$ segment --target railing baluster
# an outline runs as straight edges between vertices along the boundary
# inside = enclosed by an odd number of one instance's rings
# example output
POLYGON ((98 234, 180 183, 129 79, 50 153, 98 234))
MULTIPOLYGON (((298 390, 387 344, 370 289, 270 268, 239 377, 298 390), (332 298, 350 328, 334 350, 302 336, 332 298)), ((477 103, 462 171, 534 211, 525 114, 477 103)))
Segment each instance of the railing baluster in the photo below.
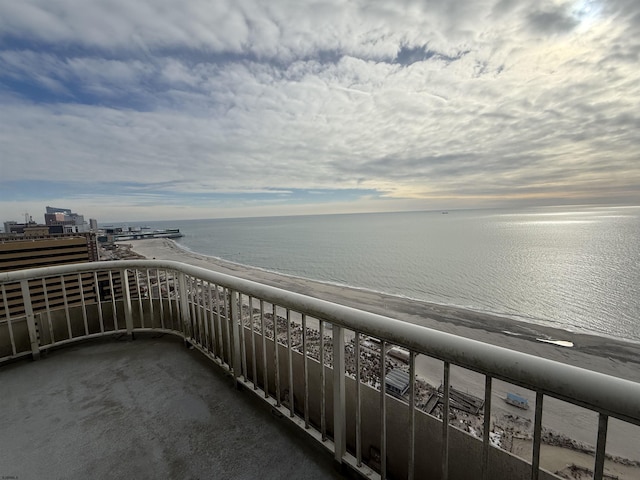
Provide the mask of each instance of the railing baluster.
POLYGON ((164 299, 162 293, 161 271, 159 269, 155 269, 156 280, 156 284, 158 292, 159 307, 160 319, 160 324, 162 329, 165 329, 164 306, 164 299))
POLYGON ((201 280, 201 298, 200 302, 202 315, 201 324, 202 332, 201 334, 203 338, 202 343, 204 348, 208 351, 210 350, 209 343, 208 315, 207 308, 210 300, 208 296, 208 288, 206 280, 201 280))
POLYGON ((287 356, 289 388, 289 397, 290 417, 294 418, 294 395, 293 372, 292 342, 291 339, 291 320, 290 311, 287 307, 286 313, 287 327, 286 336, 287 334, 287 350, 288 356, 287 356))
POLYGON ((52 322, 50 305, 49 300, 47 283, 45 278, 42 279, 43 290, 43 294, 45 305, 45 309, 47 317, 48 328, 50 336, 50 342, 51 344, 55 343, 54 332, 52 322))
MULTIPOLYGON (((104 316, 102 308, 102 301, 97 271, 94 271, 94 282, 96 297, 98 317, 100 329, 100 332, 103 333, 105 332, 104 325, 104 316)), ((49 313, 48 302, 47 303, 47 313, 49 313)), ((46 288, 45 290, 45 301, 46 299, 46 288)), ((44 285, 44 278, 43 280, 43 287, 44 285)))
POLYGON ((382 480, 386 479, 387 474, 386 469, 386 443, 387 439, 386 430, 386 341, 381 339, 380 346, 380 445, 380 474, 382 480))
POLYGON ((88 321, 86 309, 86 305, 84 293, 83 289, 82 276, 80 273, 77 277, 78 279, 78 285, 81 299, 81 303, 83 318, 85 333, 85 335, 89 335, 88 321))
POLYGON ((219 337, 220 339, 220 333, 218 329, 217 322, 218 303, 217 298, 217 292, 218 286, 214 283, 210 283, 210 299, 211 303, 210 322, 212 350, 214 357, 220 358, 221 354, 219 346, 220 344, 219 337))
POLYGON ((229 323, 229 327, 232 331, 233 339, 233 374, 237 382, 242 373, 241 345, 240 344, 241 340, 240 335, 239 324, 240 318, 238 310, 238 293, 234 291, 229 291, 229 298, 231 313, 229 323))
POLYGON ((12 355, 15 356, 17 352, 15 342, 13 330, 11 317, 8 304, 8 300, 6 292, 6 289, 4 284, 1 285, 2 291, 3 301, 8 328, 12 350, 12 355))
POLYGON ((219 354, 218 356, 221 362, 224 363, 224 337, 222 325, 221 313, 220 290, 219 286, 216 283, 215 288, 216 314, 216 318, 217 324, 219 349, 218 350, 219 354))
POLYGON ((238 317, 239 325, 240 348, 241 358, 241 371, 245 381, 247 380, 248 374, 248 368, 246 350, 245 330, 244 323, 244 315, 243 294, 239 293, 239 304, 238 308, 239 314, 239 319, 238 317))
POLYGON ((73 338, 71 326, 70 315, 66 287, 64 276, 60 277, 61 282, 61 286, 62 290, 64 307, 67 325, 68 336, 69 340, 73 338))
POLYGON ((119 330, 117 314, 116 294, 113 279, 112 271, 110 269, 108 272, 109 286, 111 294, 112 310, 113 321, 114 326, 114 330, 119 330))
POLYGON ((151 286, 151 280, 150 269, 146 269, 147 289, 147 296, 149 301, 150 323, 150 327, 152 328, 154 327, 155 317, 154 315, 155 311, 153 301, 153 294, 151 286))
POLYGON ((230 370, 232 369, 233 361, 233 353, 231 345, 231 331, 232 327, 231 323, 230 296, 230 292, 228 289, 224 288, 223 292, 224 296, 225 327, 226 335, 225 334, 226 344, 227 364, 230 370))
POLYGON ((267 398, 269 397, 268 377, 267 356, 266 332, 265 325, 264 301, 261 298, 260 303, 260 319, 261 327, 262 345, 263 379, 264 397, 267 398))
POLYGON ((187 284, 187 276, 181 272, 179 274, 179 293, 181 329, 185 339, 185 341, 188 341, 191 335, 190 330, 190 307, 189 294, 187 284))
POLYGON ((216 349, 213 340, 215 336, 214 330, 215 326, 215 316, 213 312, 213 287, 210 281, 206 281, 206 298, 207 300, 204 311, 204 316, 205 332, 207 339, 207 351, 215 356, 215 351, 216 349))
MULTIPOLYGON (((169 313, 169 317, 171 324, 171 329, 176 331, 175 325, 171 294, 171 285, 169 279, 169 271, 165 269, 165 279, 167 295, 167 301, 169 313)), ((175 291, 175 278, 172 272, 171 276, 171 280, 173 280, 174 286, 174 293, 175 291)))
POLYGON ((604 466, 606 455, 606 447, 608 424, 608 416, 602 413, 599 414, 597 440, 596 455, 594 469, 594 480, 602 480, 604 475, 604 466))
POLYGON ((409 393, 409 441, 408 464, 408 480, 413 480, 415 467, 415 352, 410 350, 410 357, 409 359, 410 363, 409 374, 410 378, 409 393))
POLYGON ((200 342, 202 346, 206 350, 208 350, 208 339, 207 316, 207 299, 205 285, 205 281, 201 279, 199 290, 199 314, 198 319, 200 331, 200 336, 201 338, 200 342))
POLYGON ((185 336, 193 343, 193 331, 192 327, 193 323, 193 304, 191 282, 192 280, 190 276, 185 275, 185 290, 181 294, 185 295, 187 308, 186 313, 183 317, 183 325, 185 336))
POLYGON ((355 332, 354 344, 355 346, 355 392, 356 396, 355 400, 356 404, 356 458, 358 467, 362 466, 362 437, 361 398, 361 381, 360 334, 359 332, 355 332))
POLYGON ((200 305, 201 301, 200 296, 200 280, 196 277, 190 277, 191 281, 190 287, 191 297, 192 325, 192 336, 194 343, 200 345, 202 344, 200 322, 201 318, 200 305))
POLYGON ((131 297, 130 292, 130 288, 127 268, 120 271, 124 293, 125 322, 127 334, 131 340, 133 338, 133 318, 131 297))
POLYGON ((218 287, 213 283, 209 283, 210 312, 210 316, 209 323, 210 321, 211 347, 211 351, 214 357, 220 357, 219 345, 218 343, 219 333, 217 329, 216 322, 217 301, 215 291, 218 287))
POLYGON ((196 304, 196 297, 197 285, 195 285, 196 281, 195 277, 189 276, 187 285, 189 294, 188 299, 189 297, 190 316, 190 320, 188 324, 189 325, 190 337, 194 343, 198 343, 197 338, 197 327, 196 304))
POLYGON ((25 311, 25 313, 32 354, 32 358, 36 360, 40 358, 39 340, 36 326, 29 285, 29 280, 20 280, 21 288, 25 311))
POLYGON ((177 276, 177 282, 174 286, 176 295, 175 299, 176 301, 176 322, 179 327, 177 330, 186 334, 186 324, 188 317, 188 300, 186 288, 186 276, 181 272, 176 272, 177 276), (183 295, 186 300, 185 304, 187 309, 183 310, 183 295), (184 279, 180 278, 184 275, 184 279), (182 290, 184 286, 185 290, 182 290))
POLYGON ((140 283, 140 274, 139 270, 136 269, 132 270, 133 276, 134 274, 136 288, 138 299, 138 306, 140 321, 141 328, 145 328, 144 317, 144 313, 142 293, 140 283))
POLYGON ((275 386, 276 404, 279 408, 281 405, 280 396, 280 366, 279 362, 278 339, 277 316, 277 308, 275 304, 272 304, 273 331, 274 341, 274 357, 275 379, 275 386))
POLYGON ((321 437, 323 442, 327 439, 326 432, 326 419, 325 388, 325 376, 324 353, 324 321, 319 319, 319 354, 320 366, 321 406, 321 437))
POLYGON ((207 351, 215 356, 215 348, 213 340, 214 336, 213 330, 214 328, 213 300, 212 290, 212 286, 210 282, 207 282, 207 291, 208 309, 208 314, 205 313, 205 332, 207 340, 207 351))
POLYGON ((542 418, 543 408, 543 393, 537 391, 536 396, 536 401, 533 446, 533 450, 531 468, 531 480, 537 480, 539 477, 540 454, 541 444, 542 418))
POLYGON ((196 337, 196 341, 200 346, 204 346, 203 333, 203 314, 202 310, 203 308, 203 298, 202 283, 199 279, 195 278, 194 281, 195 284, 194 289, 195 329, 196 333, 194 336, 196 337))
POLYGON ((256 346, 255 335, 254 319, 253 304, 253 297, 249 295, 249 317, 251 332, 252 363, 252 373, 253 389, 258 390, 257 371, 256 346))
POLYGON ((343 328, 334 323, 332 327, 333 351, 333 408, 334 446, 334 459, 337 463, 341 463, 346 451, 346 401, 345 378, 345 349, 343 328))
POLYGON ((305 429, 309 429, 309 390, 307 356, 307 323, 306 314, 302 314, 302 320, 301 318, 302 328, 302 348, 303 362, 302 366, 303 368, 304 390, 304 413, 305 429))
POLYGON ((449 423, 450 401, 450 362, 444 362, 444 369, 443 373, 444 379, 443 385, 444 391, 443 390, 442 435, 442 462, 441 466, 442 472, 441 478, 444 480, 448 480, 448 468, 449 464, 448 460, 449 454, 449 423))
POLYGON ((483 430, 483 443, 482 466, 482 478, 485 480, 489 480, 489 462, 490 440, 491 416, 491 404, 492 382, 492 377, 486 374, 485 379, 485 392, 484 407, 483 430))

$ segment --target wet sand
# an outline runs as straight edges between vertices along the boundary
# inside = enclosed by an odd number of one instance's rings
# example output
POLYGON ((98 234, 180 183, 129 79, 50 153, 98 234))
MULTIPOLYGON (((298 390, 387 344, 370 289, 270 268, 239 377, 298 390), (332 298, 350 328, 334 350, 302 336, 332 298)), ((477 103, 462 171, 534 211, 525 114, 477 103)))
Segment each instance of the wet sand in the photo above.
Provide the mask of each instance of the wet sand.
MULTIPOLYGON (((278 274, 240 265, 187 251, 169 239, 150 239, 131 243, 134 251, 143 257, 179 261, 315 297, 481 341, 638 382, 640 382, 640 344, 516 321, 512 319, 464 309, 397 297, 369 291, 322 283, 278 274), (560 346, 540 340, 571 342, 573 347, 560 346)), ((543 425, 582 443, 595 444, 597 421, 595 414, 554 399, 545 400, 543 425)), ((609 430, 608 453, 640 461, 640 427, 612 421, 609 430)), ((501 401, 507 391, 524 394, 532 404, 536 395, 523 389, 495 382, 492 415, 512 415, 533 419, 533 408, 525 412, 501 401)), ((452 368, 452 386, 479 396, 484 395, 484 379, 481 375, 459 368, 452 368)), ((417 373, 432 384, 439 385, 442 375, 442 363, 420 355, 417 362, 417 373)), ((567 448, 547 449, 542 459, 542 466, 556 472, 558 463, 562 463, 567 448)), ((640 478, 640 469, 630 467, 620 478, 640 478)))

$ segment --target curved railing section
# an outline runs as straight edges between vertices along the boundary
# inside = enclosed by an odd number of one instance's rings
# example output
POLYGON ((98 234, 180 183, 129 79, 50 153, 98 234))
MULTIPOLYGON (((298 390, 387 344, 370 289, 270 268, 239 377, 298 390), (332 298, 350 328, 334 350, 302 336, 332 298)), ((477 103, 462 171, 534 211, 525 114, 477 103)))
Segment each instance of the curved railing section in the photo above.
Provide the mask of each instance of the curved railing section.
POLYGON ((237 384, 246 386, 332 451, 338 462, 347 464, 368 476, 417 478, 558 478, 539 468, 544 400, 547 396, 586 408, 597 415, 598 432, 595 440, 594 478, 603 478, 609 417, 640 426, 640 384, 477 341, 178 262, 155 260, 133 260, 77 264, 0 273, 0 363, 26 356, 39 357, 42 351, 77 341, 111 335, 126 335, 132 338, 137 332, 161 332, 180 336, 234 376, 237 384), (491 422, 492 386, 496 380, 532 391, 535 396, 531 462, 524 462, 496 448, 495 429, 491 422), (484 377, 484 396, 465 395, 451 388, 451 367, 461 367, 484 377), (431 390, 416 378, 416 360, 420 355, 442 362, 442 386, 431 390), (468 435, 435 417, 451 419, 453 410, 462 410, 479 419, 468 435))

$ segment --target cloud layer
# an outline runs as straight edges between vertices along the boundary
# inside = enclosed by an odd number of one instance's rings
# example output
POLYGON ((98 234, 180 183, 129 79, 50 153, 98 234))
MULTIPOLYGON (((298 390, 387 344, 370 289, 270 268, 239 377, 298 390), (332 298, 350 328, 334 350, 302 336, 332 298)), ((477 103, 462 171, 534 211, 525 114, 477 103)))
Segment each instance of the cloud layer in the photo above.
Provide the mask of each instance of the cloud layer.
POLYGON ((149 199, 173 209, 198 205, 250 213, 252 207, 315 204, 358 210, 375 198, 374 208, 395 208, 400 205, 429 208, 517 203, 590 202, 637 203, 640 192, 640 108, 640 4, 632 1, 426 1, 227 2, 154 0, 140 1, 0 0, 0 216, 10 216, 21 201, 59 200, 91 203, 91 193, 100 191, 95 207, 146 208, 149 199), (39 182, 50 182, 50 191, 34 188, 32 196, 24 193, 39 182), (324 191, 321 196, 290 193, 324 191))

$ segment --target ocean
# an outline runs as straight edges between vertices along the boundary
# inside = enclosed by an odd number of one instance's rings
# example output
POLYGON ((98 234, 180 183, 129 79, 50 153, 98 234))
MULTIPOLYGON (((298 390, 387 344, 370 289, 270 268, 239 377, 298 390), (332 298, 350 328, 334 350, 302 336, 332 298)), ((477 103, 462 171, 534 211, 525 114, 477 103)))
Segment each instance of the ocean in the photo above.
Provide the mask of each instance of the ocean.
POLYGON ((178 227, 185 236, 177 241, 183 247, 194 252, 283 274, 365 289, 442 304, 458 306, 558 328, 640 341, 640 207, 598 207, 582 206, 507 210, 470 210, 273 217, 176 221, 145 223, 153 228, 178 227))

